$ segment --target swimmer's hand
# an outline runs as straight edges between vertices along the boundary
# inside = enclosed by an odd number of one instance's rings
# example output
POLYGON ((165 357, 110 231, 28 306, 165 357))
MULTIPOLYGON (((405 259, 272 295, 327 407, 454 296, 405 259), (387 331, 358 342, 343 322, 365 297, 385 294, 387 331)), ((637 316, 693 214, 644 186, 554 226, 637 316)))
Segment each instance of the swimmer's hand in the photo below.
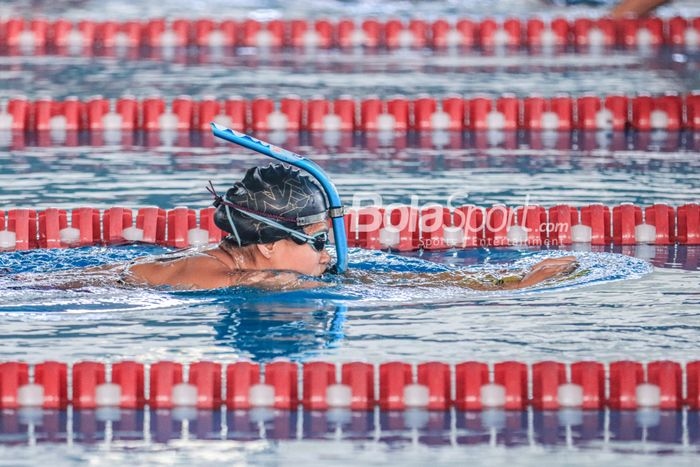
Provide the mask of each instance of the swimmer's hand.
POLYGON ((656 8, 670 1, 671 0, 621 0, 610 12, 610 17, 617 19, 628 17, 634 17, 634 18, 648 15, 656 8))
POLYGON ((522 288, 529 287, 549 279, 566 275, 574 271, 579 265, 574 256, 567 256, 563 257, 546 259, 534 265, 526 275, 519 282, 515 283, 513 288, 522 288))

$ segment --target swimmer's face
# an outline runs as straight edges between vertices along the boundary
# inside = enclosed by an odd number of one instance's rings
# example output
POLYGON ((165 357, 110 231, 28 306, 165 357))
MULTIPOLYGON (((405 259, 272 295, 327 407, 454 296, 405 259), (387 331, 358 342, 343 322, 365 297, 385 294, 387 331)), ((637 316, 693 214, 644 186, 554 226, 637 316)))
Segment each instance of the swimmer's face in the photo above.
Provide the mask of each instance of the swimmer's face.
MULTIPOLYGON (((311 245, 307 244, 300 245, 289 239, 275 241, 274 252, 270 259, 273 264, 273 269, 294 271, 304 275, 315 276, 321 276, 327 268, 330 261, 330 256, 325 248, 320 252, 316 251, 311 245)), ((308 226, 304 229, 305 233, 312 236, 320 232, 328 232, 328 225, 323 222, 308 226)))

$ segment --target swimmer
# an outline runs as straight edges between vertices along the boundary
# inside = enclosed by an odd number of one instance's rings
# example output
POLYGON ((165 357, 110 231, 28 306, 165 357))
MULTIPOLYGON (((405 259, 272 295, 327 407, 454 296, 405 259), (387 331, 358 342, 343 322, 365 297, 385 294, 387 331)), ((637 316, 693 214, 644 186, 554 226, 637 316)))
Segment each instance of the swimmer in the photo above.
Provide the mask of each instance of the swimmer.
POLYGON ((622 18, 631 17, 633 18, 646 16, 653 12, 657 8, 669 2, 671 0, 621 0, 610 12, 611 17, 616 18, 622 18))
MULTIPOLYGON (((214 221, 218 227, 229 234, 218 246, 201 251, 185 250, 162 256, 140 258, 127 263, 97 267, 69 273, 71 281, 64 272, 63 288, 72 288, 112 281, 122 286, 165 287, 176 289, 211 289, 240 286, 277 290, 290 290, 332 286, 333 284, 312 279, 321 276, 329 269, 331 258, 325 247, 329 244, 328 205, 323 190, 308 176, 295 169, 279 163, 249 169, 242 180, 236 183, 221 197, 212 186, 208 188, 214 197, 215 214, 214 221)), ((481 290, 504 290, 528 287, 572 272, 578 266, 574 256, 543 260, 522 274, 504 276, 456 270, 442 273, 417 273, 395 272, 345 274, 361 282, 372 282, 372 276, 381 274, 382 282, 404 286, 415 281, 416 285, 441 287, 450 286, 481 290)))

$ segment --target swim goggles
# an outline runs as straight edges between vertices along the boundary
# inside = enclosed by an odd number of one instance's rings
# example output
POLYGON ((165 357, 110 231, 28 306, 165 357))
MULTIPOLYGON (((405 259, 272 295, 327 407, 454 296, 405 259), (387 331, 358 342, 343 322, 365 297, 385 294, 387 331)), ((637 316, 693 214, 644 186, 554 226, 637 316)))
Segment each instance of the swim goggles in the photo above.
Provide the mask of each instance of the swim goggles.
POLYGON ((325 247, 329 244, 330 240, 329 236, 327 231, 321 231, 309 236, 307 239, 303 239, 293 236, 291 238, 294 242, 300 245, 309 244, 315 251, 320 252, 324 251, 325 247))

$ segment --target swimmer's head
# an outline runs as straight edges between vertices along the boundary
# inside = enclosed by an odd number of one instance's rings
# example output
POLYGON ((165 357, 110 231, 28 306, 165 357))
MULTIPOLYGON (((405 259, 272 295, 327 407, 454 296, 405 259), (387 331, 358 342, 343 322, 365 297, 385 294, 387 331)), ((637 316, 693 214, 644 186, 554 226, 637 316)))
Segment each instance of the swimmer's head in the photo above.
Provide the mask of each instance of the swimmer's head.
POLYGON ((214 221, 217 227, 230 234, 225 241, 227 245, 235 247, 257 246, 253 251, 261 262, 269 269, 291 270, 310 275, 321 275, 328 265, 330 258, 325 248, 329 238, 327 222, 328 218, 328 205, 324 192, 313 180, 296 169, 280 164, 271 164, 265 167, 254 167, 248 170, 243 179, 232 186, 223 197, 216 197, 214 221))

